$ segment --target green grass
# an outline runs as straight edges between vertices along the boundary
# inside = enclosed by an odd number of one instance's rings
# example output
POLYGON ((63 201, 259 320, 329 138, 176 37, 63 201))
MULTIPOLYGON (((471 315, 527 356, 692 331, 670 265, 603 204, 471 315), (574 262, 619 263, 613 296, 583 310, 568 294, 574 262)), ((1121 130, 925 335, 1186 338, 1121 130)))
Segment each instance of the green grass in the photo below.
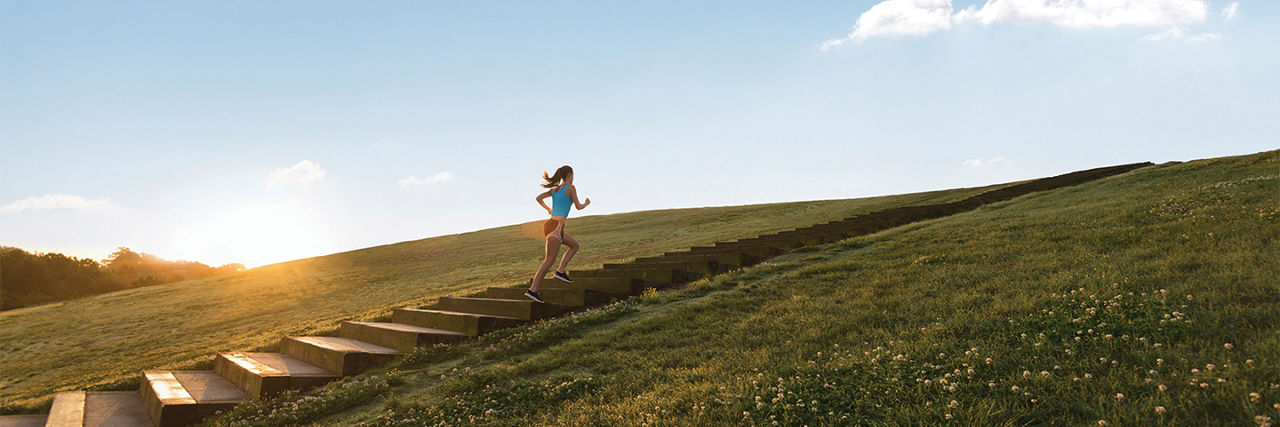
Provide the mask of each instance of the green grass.
POLYGON ((1033 194, 965 213, 800 251, 676 290, 655 293, 565 317, 500 331, 457 346, 421 348, 393 367, 337 382, 311 393, 248 403, 210 422, 226 426, 313 422, 341 424, 636 425, 774 424, 803 425, 958 423, 968 425, 1078 424, 1143 425, 1253 425, 1280 420, 1280 184, 1280 151, 1158 166, 1079 186, 1033 194))
MULTIPOLYGON (((268 266, 233 275, 130 290, 0 313, 0 413, 34 412, 46 409, 55 391, 78 389, 134 389, 142 369, 209 369, 216 351, 271 350, 282 336, 331 333, 343 319, 375 319, 389 315, 391 307, 429 304, 445 294, 467 294, 492 286, 514 285, 528 280, 542 256, 540 221, 525 224, 412 241, 268 266)), ((953 201, 994 188, 988 187, 871 198, 640 212, 569 219, 568 230, 585 243, 573 267, 592 268, 605 263, 833 220, 896 206, 953 201)))

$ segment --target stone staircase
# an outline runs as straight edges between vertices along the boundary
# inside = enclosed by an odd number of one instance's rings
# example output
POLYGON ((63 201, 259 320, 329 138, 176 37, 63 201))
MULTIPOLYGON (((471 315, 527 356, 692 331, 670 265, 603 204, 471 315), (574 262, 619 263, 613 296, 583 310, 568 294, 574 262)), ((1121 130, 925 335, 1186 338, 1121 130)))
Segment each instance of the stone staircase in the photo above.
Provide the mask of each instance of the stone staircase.
POLYGON ((631 262, 605 264, 601 269, 573 272, 574 283, 567 284, 553 280, 545 281, 540 291, 547 303, 534 303, 522 295, 526 286, 489 288, 475 297, 442 297, 434 309, 395 308, 389 322, 344 321, 335 336, 295 336, 282 338, 275 353, 217 353, 212 371, 180 371, 146 370, 138 392, 107 391, 103 392, 69 391, 56 394, 50 414, 0 417, 0 426, 135 426, 180 426, 194 423, 218 411, 228 410, 244 399, 270 396, 288 390, 308 390, 344 376, 356 375, 394 359, 418 346, 453 343, 495 331, 636 295, 650 288, 664 288, 750 265, 803 246, 826 244, 919 221, 947 216, 1033 192, 1069 186, 1126 172, 1151 163, 1141 163, 1087 170, 1016 184, 951 203, 895 208, 812 226, 639 258, 631 262))

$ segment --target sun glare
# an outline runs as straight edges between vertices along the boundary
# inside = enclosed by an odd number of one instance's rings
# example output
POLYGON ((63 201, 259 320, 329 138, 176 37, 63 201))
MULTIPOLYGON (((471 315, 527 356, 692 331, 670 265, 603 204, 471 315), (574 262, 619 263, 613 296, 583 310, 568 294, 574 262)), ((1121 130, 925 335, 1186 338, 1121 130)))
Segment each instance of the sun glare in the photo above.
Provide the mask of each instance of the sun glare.
POLYGON ((174 239, 174 247, 180 258, 212 264, 239 262, 250 268, 283 261, 318 255, 328 247, 326 236, 318 226, 311 211, 289 203, 278 203, 243 206, 227 211, 209 223, 194 225, 179 232, 174 239))

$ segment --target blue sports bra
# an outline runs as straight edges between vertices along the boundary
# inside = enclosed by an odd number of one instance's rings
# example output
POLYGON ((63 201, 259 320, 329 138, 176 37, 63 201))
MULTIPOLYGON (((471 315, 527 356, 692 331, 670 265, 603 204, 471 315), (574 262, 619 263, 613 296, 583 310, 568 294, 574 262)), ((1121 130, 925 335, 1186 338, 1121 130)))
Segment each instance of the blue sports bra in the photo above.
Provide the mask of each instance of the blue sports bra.
POLYGON ((570 198, 567 194, 567 189, 568 185, 563 185, 559 191, 551 190, 551 197, 553 202, 551 215, 556 216, 563 216, 567 218, 572 202, 570 198))

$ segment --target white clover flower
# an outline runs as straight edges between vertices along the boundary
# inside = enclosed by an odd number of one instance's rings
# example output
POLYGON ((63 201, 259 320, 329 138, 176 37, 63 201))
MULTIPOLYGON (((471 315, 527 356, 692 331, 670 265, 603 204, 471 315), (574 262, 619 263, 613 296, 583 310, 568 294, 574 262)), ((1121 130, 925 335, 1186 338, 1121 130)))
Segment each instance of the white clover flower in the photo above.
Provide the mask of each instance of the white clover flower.
POLYGON ((1159 414, 1163 414, 1166 413, 1166 408, 1162 406, 1158 406, 1155 408, 1155 412, 1159 414))
POLYGON ((1120 393, 1116 393, 1115 398, 1118 400, 1122 400, 1125 398, 1124 394, 1120 393))
POLYGON ((1166 391, 1168 387, 1163 384, 1159 384, 1161 385, 1158 385, 1158 390, 1162 392, 1166 391))

